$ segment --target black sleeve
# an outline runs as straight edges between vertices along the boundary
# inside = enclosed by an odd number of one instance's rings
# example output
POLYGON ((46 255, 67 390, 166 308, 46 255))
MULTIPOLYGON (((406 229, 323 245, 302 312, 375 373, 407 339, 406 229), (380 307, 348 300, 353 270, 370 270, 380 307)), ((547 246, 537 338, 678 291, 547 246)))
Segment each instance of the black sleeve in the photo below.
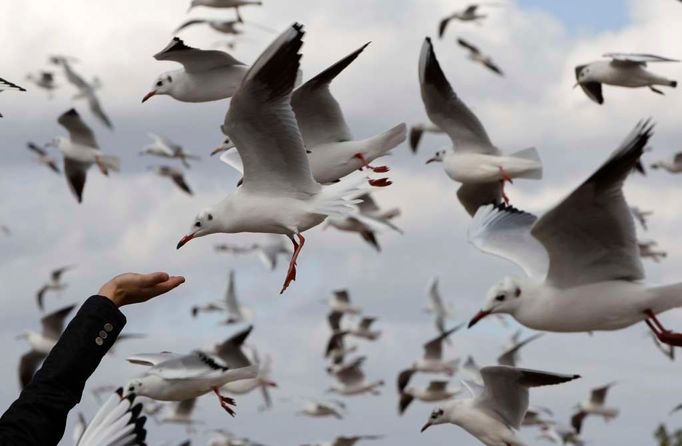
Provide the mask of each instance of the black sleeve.
POLYGON ((71 321, 35 376, 0 419, 0 445, 43 446, 57 445, 63 436, 68 413, 80 400, 86 381, 95 370, 116 339, 126 322, 126 318, 110 300, 101 296, 91 296, 81 307, 76 315, 71 321))

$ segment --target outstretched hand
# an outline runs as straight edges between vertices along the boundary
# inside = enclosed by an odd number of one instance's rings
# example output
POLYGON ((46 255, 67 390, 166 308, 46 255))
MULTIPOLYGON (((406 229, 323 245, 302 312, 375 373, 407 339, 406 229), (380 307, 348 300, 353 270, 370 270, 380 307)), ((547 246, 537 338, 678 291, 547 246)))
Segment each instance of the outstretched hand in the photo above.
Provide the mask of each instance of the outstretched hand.
POLYGON ((126 305, 145 302, 157 296, 167 293, 175 288, 185 282, 185 278, 181 276, 172 276, 163 272, 157 272, 148 274, 126 273, 117 276, 105 284, 101 287, 98 294, 109 299, 118 307, 126 305))

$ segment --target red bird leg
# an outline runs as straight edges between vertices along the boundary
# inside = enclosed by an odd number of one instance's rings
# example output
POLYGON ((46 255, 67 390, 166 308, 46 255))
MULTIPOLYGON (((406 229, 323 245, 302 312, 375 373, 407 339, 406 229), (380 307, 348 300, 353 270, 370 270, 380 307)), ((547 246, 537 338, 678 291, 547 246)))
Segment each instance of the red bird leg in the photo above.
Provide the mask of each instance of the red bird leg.
POLYGON ((353 157, 359 159, 362 163, 361 171, 363 168, 367 168, 377 173, 385 173, 389 171, 389 167, 384 165, 380 166, 371 166, 364 155, 362 153, 358 153, 353 156, 353 157))
POLYGON ((682 347, 682 333, 676 333, 669 330, 665 329, 656 316, 651 310, 646 310, 645 313, 648 317, 646 321, 647 324, 654 333, 660 342, 675 347, 682 347))
POLYGON ((296 242, 292 235, 290 239, 294 245, 294 252, 290 261, 289 270, 284 282, 283 287, 279 294, 282 294, 287 289, 291 282, 296 279, 296 269, 297 259, 305 243, 305 238, 300 234, 294 234, 299 236, 299 243, 296 242))
POLYGON ((509 205, 510 201, 508 196, 506 195, 505 188, 505 183, 503 179, 501 182, 501 195, 506 205, 509 205))
POLYGON ((503 181, 504 182, 508 182, 511 184, 513 184, 513 180, 511 176, 505 171, 503 167, 499 166, 498 169, 503 181))
POLYGON ((393 183, 387 178, 382 178, 380 179, 369 179, 368 182, 371 186, 376 187, 386 187, 391 185, 393 183))
POLYGON ((222 408, 229 414, 234 417, 236 412, 235 411, 236 401, 232 398, 221 395, 218 388, 213 388, 213 391, 216 395, 222 408))

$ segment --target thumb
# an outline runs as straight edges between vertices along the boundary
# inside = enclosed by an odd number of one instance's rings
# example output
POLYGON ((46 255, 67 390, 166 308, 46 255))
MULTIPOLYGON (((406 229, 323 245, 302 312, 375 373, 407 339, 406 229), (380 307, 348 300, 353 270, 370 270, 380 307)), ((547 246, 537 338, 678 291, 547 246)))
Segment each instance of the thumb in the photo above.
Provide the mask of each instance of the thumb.
POLYGON ((138 277, 138 282, 140 286, 145 287, 151 287, 164 282, 169 279, 169 274, 164 272, 153 272, 155 273, 143 274, 138 277))

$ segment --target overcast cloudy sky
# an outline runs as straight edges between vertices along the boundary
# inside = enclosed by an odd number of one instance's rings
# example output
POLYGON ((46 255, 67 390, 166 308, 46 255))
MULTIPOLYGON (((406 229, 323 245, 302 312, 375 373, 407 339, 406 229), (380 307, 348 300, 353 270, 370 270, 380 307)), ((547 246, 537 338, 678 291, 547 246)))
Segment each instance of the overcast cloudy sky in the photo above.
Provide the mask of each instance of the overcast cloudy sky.
MULTIPOLYGON (((142 105, 140 101, 159 73, 176 67, 151 58, 171 39, 171 30, 186 18, 187 0, 104 0, 22 1, 1 0, 2 78, 22 84, 27 73, 46 68, 49 54, 69 54, 80 59, 74 67, 88 78, 96 76, 102 81, 101 98, 117 129, 112 132, 98 124, 64 79, 53 100, 34 87, 27 93, 6 92, 1 97, 0 223, 11 227, 13 236, 0 239, 0 304, 0 344, 5 360, 0 371, 0 406, 8 406, 18 393, 15 363, 28 346, 14 337, 23 330, 40 328, 34 293, 54 267, 72 263, 78 267, 66 277, 70 285, 62 298, 48 298, 48 310, 84 300, 112 275, 125 271, 164 270, 187 277, 186 286, 145 306, 126 309, 129 332, 146 333, 149 338, 122 345, 104 360, 89 385, 120 384, 143 370, 124 361, 127 354, 158 350, 185 351, 217 342, 234 332, 210 316, 192 320, 189 308, 222 295, 229 268, 236 269, 240 299, 257 312, 252 342, 274 358, 274 378, 280 385, 272 412, 258 413, 259 395, 240 396, 238 417, 230 420, 211 397, 202 398, 196 413, 203 421, 194 444, 206 444, 205 430, 221 427, 271 445, 294 445, 349 434, 385 434, 380 445, 477 444, 467 433, 449 425, 418 433, 431 408, 416 402, 404 418, 398 418, 394 376, 421 354, 421 345, 434 334, 430 319, 422 312, 428 280, 439 275, 444 295, 454 303, 460 320, 468 319, 482 303, 487 288, 506 274, 521 274, 514 266, 479 253, 466 242, 467 216, 455 198, 456 187, 437 165, 423 163, 448 139, 427 135, 417 157, 401 146, 389 160, 395 185, 375 195, 381 206, 402 208, 398 222, 405 234, 381 233, 383 253, 377 254, 355 235, 312 229, 299 264, 299 278, 283 297, 277 294, 286 270, 281 266, 271 274, 254 258, 216 255, 211 247, 218 242, 249 243, 257 236, 218 236, 196 240, 177 252, 174 245, 187 230, 196 212, 231 191, 238 177, 207 154, 221 139, 219 129, 229 102, 186 104, 159 96, 142 105), (330 383, 321 358, 327 335, 323 297, 344 286, 369 315, 377 315, 384 336, 373 345, 363 345, 369 378, 384 378, 388 384, 382 396, 349 400, 349 416, 343 421, 310 420, 294 416, 302 398, 323 398, 330 383), (93 128, 104 151, 123 157, 123 173, 106 178, 91 170, 82 206, 74 201, 64 179, 37 165, 24 147, 27 141, 43 142, 63 133, 55 118, 74 104, 93 128), (189 198, 146 170, 154 161, 137 156, 149 131, 165 134, 204 158, 187 173, 196 196, 189 198)), ((664 98, 647 90, 605 89, 606 105, 597 107, 573 86, 573 67, 611 51, 646 52, 682 59, 682 5, 674 0, 518 0, 490 9, 485 25, 454 24, 443 40, 435 40, 436 52, 454 88, 481 119, 497 146, 510 151, 537 146, 546 165, 543 182, 520 181, 507 189, 515 206, 538 213, 558 200, 602 162, 641 118, 652 117, 658 123, 647 162, 679 151, 682 95, 670 89, 664 98), (507 75, 503 80, 470 63, 454 40, 464 36, 495 57, 507 75)), ((280 30, 296 20, 307 26, 302 67, 307 78, 368 41, 373 42, 332 87, 356 136, 370 136, 401 122, 413 123, 425 119, 417 81, 417 56, 424 37, 435 35, 439 18, 467 4, 457 0, 266 0, 265 7, 243 9, 245 20, 280 30)), ((583 375, 580 381, 532 393, 532 402, 553 408, 559 421, 567 422, 573 406, 595 386, 618 380, 609 398, 623 413, 609 424, 590 418, 583 434, 593 444, 651 444, 651 433, 661 420, 677 427, 682 421, 666 415, 680 401, 679 364, 668 361, 655 348, 642 325, 621 332, 567 335, 548 334, 523 353, 523 366, 583 375)), ((679 178, 653 171, 646 177, 631 177, 626 188, 630 203, 656 212, 644 237, 656 239, 670 254, 662 264, 645 263, 649 282, 656 284, 682 280, 679 178)), ((489 321, 455 335, 451 355, 473 354, 480 364, 492 364, 516 326, 489 321)), ((250 64, 275 35, 246 24, 247 32, 234 51, 236 57, 250 64)), ((187 437, 183 427, 149 425, 150 444, 178 443, 187 437)), ((207 48, 222 40, 214 32, 198 27, 181 34, 188 45, 207 48)), ((682 66, 655 65, 656 72, 682 79, 682 66)), ((97 406, 87 391, 79 410, 91 418, 97 406)), ((682 329, 682 311, 664 315, 665 324, 682 329)), ((192 17, 223 17, 231 14, 197 8, 192 17)), ((530 444, 540 444, 532 430, 523 434, 530 444)))

